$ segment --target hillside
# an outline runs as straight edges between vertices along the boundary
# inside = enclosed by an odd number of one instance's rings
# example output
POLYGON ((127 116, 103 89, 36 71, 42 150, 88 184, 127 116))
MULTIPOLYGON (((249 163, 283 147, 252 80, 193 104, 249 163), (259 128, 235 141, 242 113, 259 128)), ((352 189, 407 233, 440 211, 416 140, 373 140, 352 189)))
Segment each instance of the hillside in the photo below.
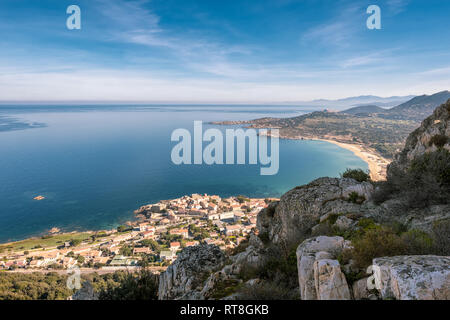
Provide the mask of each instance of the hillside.
POLYGON ((433 113, 436 108, 447 101, 450 97, 450 91, 443 91, 432 95, 424 95, 416 97, 385 112, 384 111, 384 115, 393 119, 412 120, 421 121, 433 113))
POLYGON ((252 299, 256 300, 273 299, 330 300, 390 299, 403 300, 450 300, 450 203, 450 99, 421 124, 420 128, 409 135, 405 149, 399 154, 390 169, 402 171, 402 175, 390 174, 386 183, 373 183, 359 173, 350 171, 344 178, 321 178, 289 191, 258 214, 257 232, 250 235, 248 242, 242 243, 231 252, 225 254, 213 245, 203 245, 184 249, 180 256, 160 277, 158 297, 162 299, 252 299), (419 196, 419 201, 410 202, 419 196), (444 197, 433 197, 436 193, 444 197))
POLYGON ((376 105, 365 105, 363 106, 359 106, 347 109, 340 112, 341 113, 357 115, 365 114, 366 115, 376 113, 381 113, 386 111, 387 110, 376 105))
POLYGON ((445 91, 434 94, 416 97, 391 109, 386 109, 373 105, 367 105, 355 107, 339 112, 318 111, 290 118, 265 118, 248 121, 231 121, 215 122, 215 124, 234 125, 239 124, 254 128, 278 128, 280 132, 280 137, 290 139, 324 139, 353 144, 361 144, 370 151, 372 150, 383 158, 392 159, 397 152, 401 150, 408 134, 419 126, 421 121, 431 114, 436 107, 450 99, 450 91, 445 91))

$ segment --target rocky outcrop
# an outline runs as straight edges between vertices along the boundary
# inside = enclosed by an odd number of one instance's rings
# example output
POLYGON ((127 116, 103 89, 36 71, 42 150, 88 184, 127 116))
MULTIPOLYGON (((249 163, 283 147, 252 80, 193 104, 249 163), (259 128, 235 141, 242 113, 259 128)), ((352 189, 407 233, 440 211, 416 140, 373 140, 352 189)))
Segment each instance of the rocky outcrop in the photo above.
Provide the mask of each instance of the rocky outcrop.
POLYGON ((377 258, 373 260, 373 275, 376 287, 383 299, 394 298, 400 300, 450 300, 450 257, 436 256, 397 256, 395 257, 389 257, 377 258))
POLYGON ((338 261, 329 259, 319 259, 314 262, 314 272, 315 288, 317 296, 317 300, 351 300, 350 293, 345 276, 342 272, 338 261))
POLYGON ((370 295, 368 285, 368 281, 372 281, 368 277, 357 280, 353 283, 352 287, 353 299, 357 300, 368 299, 369 299, 370 295))
POLYGON ((306 185, 295 188, 283 195, 278 203, 260 212, 258 216, 258 228, 260 232, 267 234, 270 240, 275 244, 284 243, 296 243, 310 235, 311 228, 320 222, 320 218, 328 214, 353 213, 360 214, 368 211, 368 204, 366 200, 363 204, 358 204, 350 202, 348 198, 352 192, 357 192, 367 200, 371 198, 373 190, 372 184, 365 182, 360 183, 352 179, 346 178, 320 178, 306 185))
POLYGON ((185 248, 179 255, 176 261, 165 270, 160 276, 159 283, 158 298, 161 300, 175 300, 173 299, 187 300, 191 299, 196 300, 206 299, 202 293, 205 281, 210 277, 210 275, 223 267, 226 261, 226 256, 216 245, 199 245, 185 248))
POLYGON ((397 155, 392 163, 388 166, 387 173, 388 179, 398 170, 402 171, 406 170, 413 159, 425 153, 429 152, 436 151, 438 147, 442 147, 450 151, 450 100, 436 109, 435 110, 432 115, 423 121, 420 127, 410 134, 407 139, 403 151, 397 155))
POLYGON ((344 275, 341 270, 339 262, 334 260, 343 249, 351 245, 341 237, 332 237, 320 236, 314 238, 308 239, 299 245, 296 252, 300 294, 301 300, 346 300, 350 299, 350 292, 344 275))

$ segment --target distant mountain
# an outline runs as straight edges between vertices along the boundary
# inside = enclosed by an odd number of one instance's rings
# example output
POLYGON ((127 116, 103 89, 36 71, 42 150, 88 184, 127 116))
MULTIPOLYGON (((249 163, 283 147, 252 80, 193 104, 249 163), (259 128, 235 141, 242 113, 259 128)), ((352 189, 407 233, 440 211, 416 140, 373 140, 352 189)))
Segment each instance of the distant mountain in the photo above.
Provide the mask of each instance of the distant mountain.
POLYGON ((378 105, 376 106, 391 107, 396 106, 409 100, 416 96, 411 95, 407 96, 402 96, 382 97, 370 95, 363 95, 361 96, 351 97, 335 100, 320 99, 311 101, 300 101, 286 102, 282 104, 298 104, 304 106, 308 106, 319 107, 322 109, 333 109, 339 111, 352 107, 357 106, 378 105))
POLYGON ((409 119, 416 120, 420 121, 431 115, 436 108, 442 104, 446 103, 450 98, 450 91, 443 91, 432 95, 424 95, 415 97, 410 100, 395 107, 386 111, 386 113, 390 118, 401 119, 409 119))
POLYGON ((351 114, 355 115, 358 114, 366 114, 381 113, 386 112, 386 109, 380 107, 376 105, 364 105, 362 106, 354 107, 340 112, 340 113, 351 114))

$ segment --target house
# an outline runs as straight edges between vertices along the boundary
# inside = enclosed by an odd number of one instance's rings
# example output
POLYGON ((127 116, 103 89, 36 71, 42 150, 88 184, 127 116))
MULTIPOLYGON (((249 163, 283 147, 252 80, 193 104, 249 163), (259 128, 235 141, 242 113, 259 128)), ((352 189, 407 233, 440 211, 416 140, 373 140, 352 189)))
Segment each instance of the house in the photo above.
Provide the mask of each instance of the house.
POLYGON ((40 259, 42 260, 32 260, 29 264, 29 265, 31 268, 40 267, 44 264, 44 260, 40 259))
POLYGON ((136 265, 137 261, 137 260, 130 257, 128 257, 121 255, 115 255, 111 261, 110 264, 112 266, 121 266, 125 265, 127 266, 136 265))
POLYGON ((142 232, 141 235, 144 239, 154 239, 155 235, 155 230, 153 229, 154 230, 150 230, 142 232))
POLYGON ((93 259, 102 255, 102 252, 98 250, 88 250, 90 251, 80 253, 80 256, 82 256, 86 258, 87 259, 93 259))
POLYGON ((206 219, 211 220, 218 220, 220 219, 220 215, 218 213, 212 212, 214 213, 209 213, 204 216, 206 219))
POLYGON ((160 260, 163 261, 172 261, 176 259, 176 255, 175 252, 169 250, 165 250, 160 252, 160 260))
POLYGON ((220 220, 234 220, 234 212, 230 211, 231 212, 225 212, 220 214, 219 216, 220 220))
POLYGON ((190 241, 185 243, 185 247, 187 247, 194 246, 198 244, 198 241, 190 241))
POLYGON ((67 268, 71 268, 77 264, 77 261, 71 257, 64 257, 62 260, 62 265, 67 268))
POLYGON ((72 250, 75 255, 80 255, 84 253, 86 253, 91 250, 91 247, 89 246, 85 246, 83 247, 82 247, 75 249, 72 250))
POLYGON ((135 230, 141 232, 147 231, 151 226, 148 222, 146 223, 141 223, 137 225, 134 229, 135 230))
POLYGON ((110 257, 97 257, 93 259, 93 263, 96 264, 94 263, 106 264, 108 262, 109 258, 110 257))
POLYGON ((230 235, 239 234, 241 232, 242 226, 240 225, 229 225, 225 227, 225 233, 228 237, 230 235))
POLYGON ((188 229, 173 229, 169 231, 169 234, 174 235, 180 235, 184 238, 187 238, 188 236, 188 229))
POLYGON ((146 247, 142 247, 140 248, 134 248, 133 250, 133 254, 148 254, 152 253, 152 250, 150 248, 146 247))
POLYGON ((175 251, 179 250, 181 246, 180 242, 171 242, 170 245, 170 249, 174 251, 175 251))

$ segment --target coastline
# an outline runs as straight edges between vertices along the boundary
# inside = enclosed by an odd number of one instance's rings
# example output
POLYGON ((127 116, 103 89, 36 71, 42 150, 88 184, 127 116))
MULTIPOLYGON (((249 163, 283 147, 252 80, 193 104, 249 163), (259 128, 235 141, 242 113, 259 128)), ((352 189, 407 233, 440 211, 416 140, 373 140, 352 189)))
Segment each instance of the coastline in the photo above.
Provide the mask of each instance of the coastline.
MULTIPOLYGON (((342 148, 350 151, 356 156, 368 164, 370 177, 374 181, 379 181, 386 180, 386 174, 387 166, 391 161, 379 155, 375 151, 368 147, 360 144, 356 144, 352 143, 339 141, 338 138, 330 136, 329 137, 307 136, 286 136, 279 134, 278 138, 282 139, 295 140, 301 140, 322 141, 334 144, 342 148)), ((268 132, 267 135, 272 136, 271 132, 268 132)))
MULTIPOLYGON (((328 142, 350 151, 356 156, 368 164, 370 177, 374 181, 379 181, 386 180, 386 168, 390 161, 380 156, 374 151, 363 145, 338 141, 335 137, 328 137, 326 138, 310 136, 312 137, 289 137, 280 135, 279 138, 293 140, 302 140, 321 141, 328 142)), ((103 231, 109 233, 113 232, 113 230, 86 230, 82 231, 68 231, 58 232, 54 235, 63 236, 67 236, 75 234, 94 234, 103 231)), ((41 235, 24 238, 16 241, 0 242, 0 247, 5 247, 16 244, 16 243, 34 239, 38 240, 43 236, 41 235)), ((134 219, 127 221, 123 224, 132 225, 140 221, 135 217, 134 219)), ((48 236, 48 233, 44 234, 48 236)))
POLYGON ((368 164, 370 176, 373 181, 379 181, 386 180, 386 169, 390 161, 378 155, 374 152, 366 147, 361 145, 340 142, 336 140, 326 139, 315 137, 310 140, 315 140, 328 142, 350 151, 358 157, 368 164))

